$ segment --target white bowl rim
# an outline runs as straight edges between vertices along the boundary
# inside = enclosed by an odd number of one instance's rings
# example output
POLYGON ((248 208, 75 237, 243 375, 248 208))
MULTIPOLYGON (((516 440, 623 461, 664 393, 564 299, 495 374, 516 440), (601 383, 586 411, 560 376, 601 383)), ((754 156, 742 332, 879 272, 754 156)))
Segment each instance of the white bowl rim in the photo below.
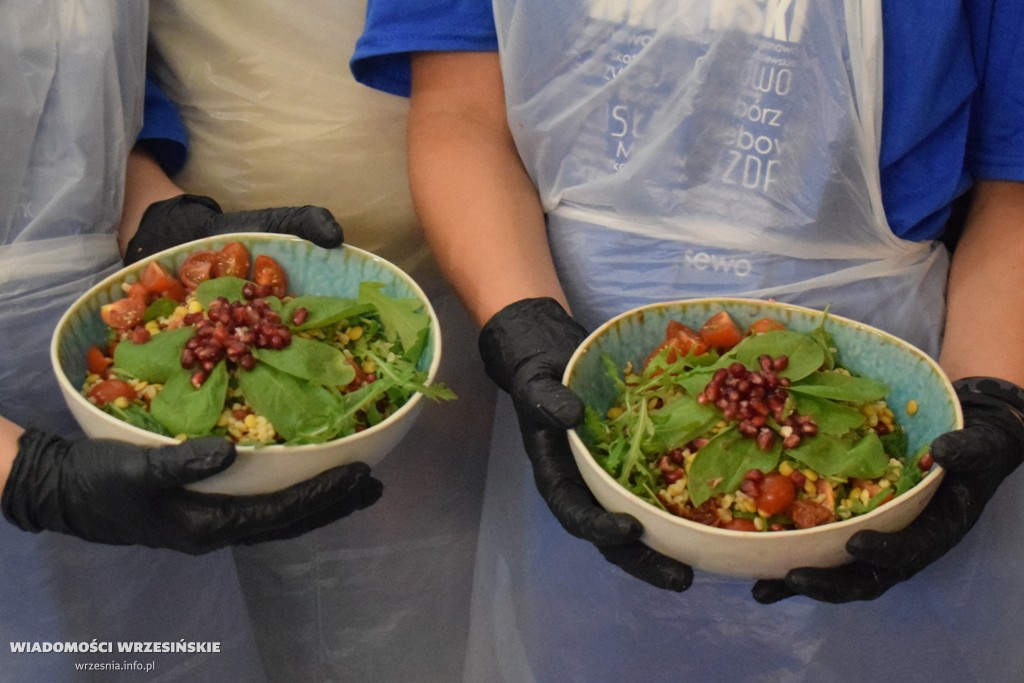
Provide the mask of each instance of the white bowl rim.
MULTIPOLYGON (((622 319, 632 317, 646 310, 668 308, 684 304, 716 304, 721 303, 775 307, 819 317, 827 316, 849 326, 857 327, 887 338, 919 355, 935 371, 950 395, 956 395, 951 382, 935 361, 916 346, 878 328, 841 316, 808 307, 770 300, 736 297, 704 297, 689 299, 671 300, 638 306, 613 317, 594 330, 578 347, 567 363, 562 382, 567 386, 579 359, 586 354, 591 342, 622 319)), ((590 469, 600 478, 621 492, 629 496, 661 519, 695 530, 728 538, 762 539, 767 542, 782 535, 788 538, 821 534, 827 532, 839 533, 845 528, 863 526, 875 518, 886 514, 891 507, 882 505, 867 513, 846 519, 809 528, 777 531, 767 533, 725 529, 703 524, 677 516, 659 508, 629 491, 598 464, 576 429, 568 430, 569 441, 589 456, 590 469)), ((901 504, 929 490, 945 475, 945 470, 936 464, 927 475, 912 488, 896 498, 901 504)), ((958 401, 953 401, 955 429, 961 429, 963 424, 962 410, 958 401)))
MULTIPOLYGON (((206 237, 177 245, 146 257, 115 272, 90 288, 74 301, 62 315, 54 329, 50 345, 50 359, 58 382, 67 396, 73 396, 75 401, 91 409, 99 419, 130 434, 157 444, 175 445, 181 443, 176 438, 149 431, 118 419, 95 406, 83 396, 80 389, 74 387, 64 372, 59 360, 60 336, 58 332, 62 330, 81 300, 95 291, 106 288, 125 279, 127 269, 140 270, 148 263, 180 252, 200 248, 212 242, 296 241, 308 242, 298 236, 282 233, 254 232, 240 232, 206 237)), ((379 423, 361 431, 324 442, 306 444, 236 445, 237 450, 266 452, 285 451, 298 454, 317 450, 343 442, 354 443, 370 438, 413 409, 425 396, 420 392, 415 392, 400 408, 379 423)), ((349 249, 369 260, 378 262, 401 278, 424 304, 424 308, 430 317, 434 348, 425 383, 429 385, 435 378, 441 362, 441 337, 439 321, 431 302, 417 282, 406 272, 391 262, 369 251, 347 244, 341 244, 338 248, 349 249)))

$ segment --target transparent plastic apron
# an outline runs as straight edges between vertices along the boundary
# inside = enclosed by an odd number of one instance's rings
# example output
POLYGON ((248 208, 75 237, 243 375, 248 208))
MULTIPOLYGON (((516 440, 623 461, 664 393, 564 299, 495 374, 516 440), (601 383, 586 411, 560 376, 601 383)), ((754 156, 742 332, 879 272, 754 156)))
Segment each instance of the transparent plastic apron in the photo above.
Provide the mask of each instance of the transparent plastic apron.
POLYGON ((372 507, 296 540, 237 549, 234 554, 267 677, 283 681, 453 681, 461 674, 468 635, 470 589, 494 403, 494 388, 482 371, 475 346, 476 329, 431 260, 412 211, 406 179, 404 148, 407 99, 376 92, 355 82, 346 67, 365 18, 366 0, 318 0, 297 5, 289 0, 231 1, 165 0, 151 6, 151 43, 159 51, 155 72, 174 100, 180 102, 191 142, 190 159, 177 180, 190 191, 208 194, 232 210, 310 202, 330 208, 345 228, 347 242, 382 255, 412 274, 430 296, 444 332, 439 378, 457 392, 457 401, 428 404, 406 438, 373 472, 384 484, 384 496, 372 507))
MULTIPOLYGON (((0 3, 0 141, 4 159, 0 167, 0 335, 4 348, 0 364, 0 415, 68 438, 82 436, 61 399, 49 365, 49 340, 60 314, 85 290, 120 266, 114 233, 120 213, 125 159, 141 123, 146 40, 146 3, 97 1, 32 3, 5 0, 0 3)), ((0 679, 34 681, 80 680, 74 664, 140 661, 140 669, 129 672, 134 680, 227 680, 235 673, 258 681, 260 672, 229 552, 196 558, 168 551, 99 545, 55 533, 28 534, 0 519, 0 679), (117 641, 176 641, 220 642, 220 653, 176 653, 118 654, 117 641), (88 643, 112 643, 110 653, 14 654, 7 642, 88 643)))
MULTIPOLYGON (((574 314, 589 328, 632 306, 668 299, 713 295, 768 297, 831 310, 887 329, 936 354, 943 320, 947 253, 936 244, 904 242, 890 233, 881 204, 878 175, 882 42, 880 4, 814 0, 586 1, 494 0, 510 127, 547 210, 549 237, 574 314)), ((608 564, 593 547, 564 533, 536 493, 509 402, 501 401, 496 419, 475 577, 467 681, 591 681, 670 680, 861 681, 865 668, 910 680, 1011 680, 1020 673, 1024 657, 1005 654, 1006 636, 1022 627, 1020 574, 1005 564, 1007 554, 1020 561, 1021 496, 1015 492, 1000 497, 971 535, 944 559, 876 601, 836 607, 798 598, 763 607, 749 597, 752 582, 698 572, 693 587, 679 595, 649 587, 608 564)))

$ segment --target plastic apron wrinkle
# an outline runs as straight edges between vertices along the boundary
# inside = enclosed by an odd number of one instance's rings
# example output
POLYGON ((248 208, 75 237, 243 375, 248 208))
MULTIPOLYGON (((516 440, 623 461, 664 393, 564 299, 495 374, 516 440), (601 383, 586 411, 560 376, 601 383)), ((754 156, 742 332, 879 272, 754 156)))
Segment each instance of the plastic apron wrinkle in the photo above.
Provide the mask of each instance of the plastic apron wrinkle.
MULTIPOLYGON (((5 350, 0 365, 0 415, 65 437, 82 435, 62 401, 50 367, 49 342, 58 318, 83 291, 121 266, 114 235, 121 209, 125 159, 141 123, 146 41, 146 2, 69 1, 50 3, 0 2, 0 139, 5 157, 0 169, 0 336, 5 350)), ((129 672, 132 680, 224 681, 239 675, 250 681, 261 677, 230 554, 224 552, 197 558, 167 551, 101 545, 50 532, 26 534, 4 520, 0 522, 0 643, 0 676, 3 680, 50 681, 80 680, 74 665, 136 659, 154 668, 129 672), (220 642, 220 653, 155 653, 128 656, 101 652, 15 654, 5 643, 111 643, 127 641, 180 641, 220 642)))
MULTIPOLYGON (((878 177, 882 40, 879 2, 720 0, 642 2, 494 0, 510 128, 547 209, 549 238, 574 315, 591 327, 634 305, 669 299, 719 295, 767 296, 835 311, 883 327, 937 354, 943 318, 947 254, 939 245, 909 243, 891 235, 882 209, 878 177)), ((560 527, 537 494, 510 401, 501 396, 496 415, 474 579, 470 648, 464 672, 465 681, 632 681, 636 680, 805 682, 862 680, 865 665, 896 680, 1019 681, 1024 657, 1007 639, 1024 627, 1024 587, 1019 577, 1024 513, 1019 474, 1006 483, 968 537, 939 561, 875 601, 836 606, 797 597, 766 607, 752 601, 751 582, 698 572, 692 587, 681 595, 659 590, 628 576, 560 527)))
POLYGON ((457 401, 428 404, 403 442, 373 472, 384 484, 384 496, 373 506, 299 539, 236 549, 234 555, 268 678, 283 681, 457 681, 463 665, 468 635, 470 592, 495 390, 483 373, 476 348, 476 328, 439 274, 420 235, 408 193, 404 149, 407 100, 374 91, 353 81, 346 64, 365 20, 366 0, 318 0, 298 7, 287 0, 208 2, 204 0, 166 0, 152 5, 150 26, 159 80, 181 108, 190 138, 190 158, 178 180, 191 191, 213 196, 228 210, 309 203, 330 207, 344 227, 347 242, 382 255, 412 274, 430 297, 442 327, 442 361, 438 379, 456 391, 457 401))

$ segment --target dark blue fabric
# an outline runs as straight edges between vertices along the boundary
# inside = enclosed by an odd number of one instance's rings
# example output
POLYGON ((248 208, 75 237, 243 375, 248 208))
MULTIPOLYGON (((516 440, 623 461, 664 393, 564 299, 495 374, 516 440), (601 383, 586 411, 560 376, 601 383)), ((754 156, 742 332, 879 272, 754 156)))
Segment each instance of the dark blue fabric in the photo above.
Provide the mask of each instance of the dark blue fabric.
POLYGON ((144 145, 168 176, 172 176, 183 167, 187 157, 187 132, 176 106, 163 91, 151 73, 147 73, 145 92, 143 126, 135 142, 144 145))
MULTIPOLYGON (((1024 180, 1024 50, 1017 38, 1024 32, 1024 0, 969 0, 935 3, 883 0, 884 64, 884 99, 880 166, 883 201, 891 227, 896 235, 911 240, 932 240, 942 235, 953 202, 977 179, 1024 180)), ((482 51, 498 49, 490 0, 369 0, 365 30, 357 43, 350 69, 358 81, 386 92, 407 96, 410 88, 409 53, 417 51, 482 51)))

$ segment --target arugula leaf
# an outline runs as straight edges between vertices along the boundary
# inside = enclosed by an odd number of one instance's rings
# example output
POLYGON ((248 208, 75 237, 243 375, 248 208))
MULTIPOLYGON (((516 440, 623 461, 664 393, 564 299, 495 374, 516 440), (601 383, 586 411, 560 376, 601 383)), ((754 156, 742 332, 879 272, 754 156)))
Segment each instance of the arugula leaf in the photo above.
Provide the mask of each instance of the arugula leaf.
POLYGON ((329 440, 338 435, 341 429, 340 421, 341 405, 336 393, 277 369, 266 363, 257 363, 253 370, 238 372, 238 387, 245 399, 254 410, 268 419, 279 434, 288 440, 306 443, 318 443, 329 440))
POLYGON ((838 372, 816 372, 789 386, 790 391, 829 399, 854 403, 867 403, 883 399, 889 392, 888 386, 881 382, 865 377, 856 377, 838 372))
POLYGON ((776 467, 782 450, 778 440, 770 451, 764 451, 758 446, 755 440, 744 437, 733 426, 715 436, 703 447, 698 450, 690 468, 687 487, 693 505, 698 506, 717 494, 735 491, 739 486, 746 472, 753 468, 767 473, 776 467))
POLYGON ((296 377, 322 385, 346 386, 354 380, 356 375, 355 369, 344 354, 338 349, 325 343, 297 336, 293 336, 289 345, 279 350, 252 347, 252 354, 257 360, 296 377))
POLYGON ((181 355, 185 345, 194 332, 193 328, 187 326, 170 330, 166 330, 154 335, 145 343, 137 344, 128 339, 118 343, 114 351, 113 366, 115 370, 128 376, 149 382, 164 383, 173 375, 181 371, 181 355))
POLYGON ((379 282, 362 282, 359 287, 358 300, 365 303, 370 303, 375 307, 384 329, 387 340, 393 342, 399 340, 406 358, 415 362, 419 357, 425 344, 429 331, 430 319, 419 301, 413 298, 407 299, 393 299, 382 292, 384 284, 379 282))
POLYGON ((208 309, 211 302, 223 296, 230 302, 245 301, 242 291, 247 281, 233 276, 223 276, 209 279, 199 284, 194 291, 195 298, 202 304, 204 309, 208 309))
POLYGON ((191 383, 192 372, 180 367, 167 381, 151 402, 150 411, 154 419, 161 423, 172 435, 185 434, 191 436, 208 434, 214 427, 223 409, 228 385, 228 378, 225 361, 221 361, 215 367, 201 387, 197 390, 191 383))

